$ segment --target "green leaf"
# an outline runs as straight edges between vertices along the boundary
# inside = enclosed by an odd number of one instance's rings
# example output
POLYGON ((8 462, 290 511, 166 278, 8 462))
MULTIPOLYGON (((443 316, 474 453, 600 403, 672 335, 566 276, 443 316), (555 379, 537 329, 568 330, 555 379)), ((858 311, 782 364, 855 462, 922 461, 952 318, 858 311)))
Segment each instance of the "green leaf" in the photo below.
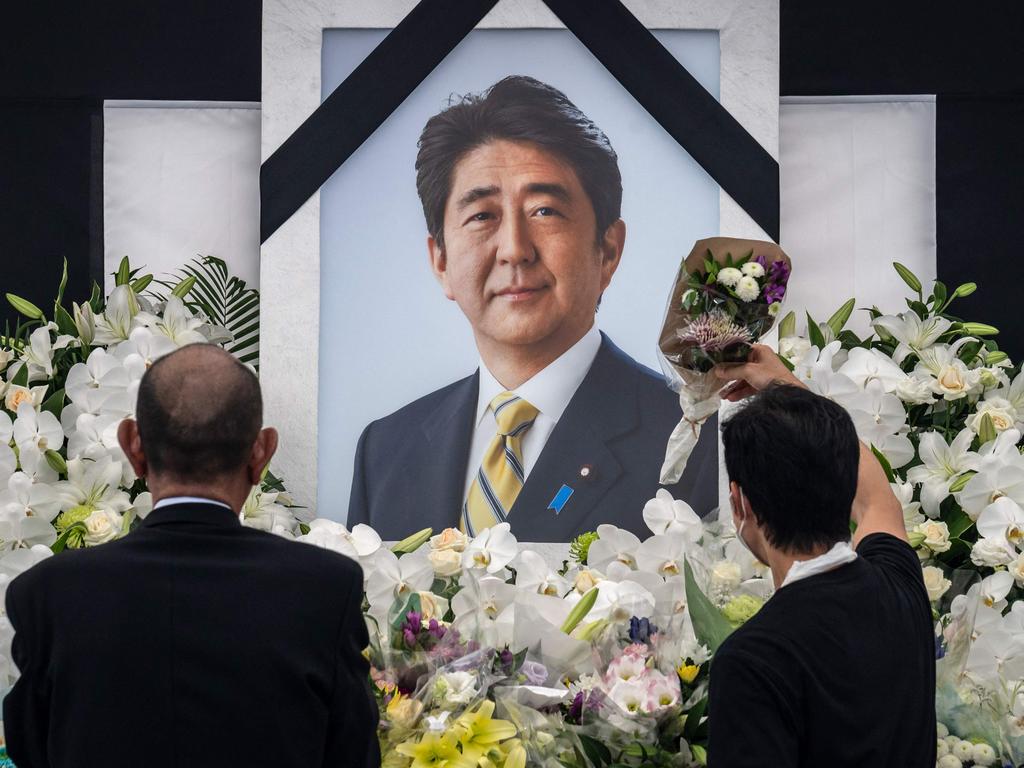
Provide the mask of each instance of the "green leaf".
POLYGON ((153 274, 148 274, 133 281, 131 285, 132 289, 137 293, 140 293, 146 289, 152 282, 154 278, 153 274))
POLYGON ((78 337, 78 330, 70 313, 59 303, 55 303, 54 312, 54 319, 58 327, 59 333, 66 334, 78 337))
POLYGON ((819 326, 807 312, 807 321, 808 337, 811 344, 820 350, 824 349, 826 345, 825 338, 819 326))
POLYGON ((933 311, 938 312, 944 306, 948 293, 945 284, 939 281, 936 281, 933 288, 933 311))
POLYGON ((946 522, 947 524, 950 539, 959 538, 975 524, 962 509, 957 508, 946 522))
POLYGON ((89 303, 94 313, 99 313, 103 311, 104 305, 104 300, 102 290, 97 282, 93 281, 91 295, 88 303, 89 303))
POLYGON ((45 318, 41 309, 31 302, 16 295, 11 293, 7 293, 6 297, 9 303, 21 314, 33 320, 44 320, 45 318))
POLYGON ((706 596, 697 584, 690 565, 687 560, 684 564, 684 576, 687 605, 697 639, 714 653, 733 630, 732 626, 706 596))
POLYGON ((420 613, 422 606, 421 599, 418 593, 414 592, 392 620, 390 627, 395 631, 399 630, 406 619, 408 612, 415 612, 420 613))
POLYGON ((697 745, 691 745, 690 748, 694 758, 701 766, 707 766, 707 751, 703 746, 697 745))
POLYGON ((855 306, 855 299, 851 298, 838 309, 829 319, 827 323, 837 337, 849 319, 855 306))
POLYGON ((883 453, 872 444, 871 450, 880 464, 888 480, 888 482, 893 483, 895 482, 895 474, 890 463, 883 453))
POLYGON ((17 386, 28 387, 28 378, 29 372, 27 364, 22 364, 14 377, 10 383, 17 386))
POLYGON ((896 271, 908 286, 914 291, 920 294, 922 289, 922 285, 920 281, 914 273, 906 267, 898 262, 894 262, 893 265, 896 271))
POLYGON ((786 358, 776 353, 777 356, 781 363, 792 373, 795 369, 795 365, 786 358))
POLYGON ((57 296, 55 302, 57 305, 61 305, 68 280, 68 264, 66 256, 63 260, 63 268, 62 277, 58 289, 57 296))
POLYGON ((128 256, 127 255, 123 257, 115 274, 115 286, 118 286, 126 284, 130 282, 131 272, 128 256))
POLYGON ((708 698, 704 697, 694 705, 686 715, 686 721, 683 730, 683 738, 688 742, 693 741, 695 734, 708 705, 708 698))
POLYGON ((65 402, 65 389, 59 389, 43 402, 40 410, 50 412, 59 419, 65 402))
POLYGON ((592 737, 581 733, 579 737, 583 750, 591 764, 596 768, 601 768, 611 763, 611 754, 609 749, 603 743, 592 737))
POLYGON ((790 337, 796 335, 796 317, 795 312, 791 311, 781 320, 779 327, 779 334, 780 338, 790 337))

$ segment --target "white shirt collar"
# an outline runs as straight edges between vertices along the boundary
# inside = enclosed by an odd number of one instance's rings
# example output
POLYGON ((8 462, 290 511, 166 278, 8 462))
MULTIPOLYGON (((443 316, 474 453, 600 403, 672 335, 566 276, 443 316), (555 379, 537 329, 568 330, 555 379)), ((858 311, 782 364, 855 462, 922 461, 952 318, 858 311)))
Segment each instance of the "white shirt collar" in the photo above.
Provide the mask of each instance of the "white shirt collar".
MULTIPOLYGON (((549 365, 513 391, 536 408, 549 420, 557 422, 588 372, 601 346, 601 335, 595 323, 582 338, 549 365)), ((498 395, 507 390, 499 383, 481 358, 479 372, 479 388, 477 418, 476 423, 479 427, 488 412, 491 401, 498 395)))
POLYGON ((232 508, 227 504, 217 500, 202 497, 184 496, 178 496, 174 497, 166 497, 159 500, 153 507, 154 510, 167 506, 186 503, 193 504, 197 503, 218 505, 230 510, 232 508))
POLYGON ((839 567, 855 560, 858 556, 849 542, 842 541, 836 543, 830 551, 806 561, 794 561, 779 589, 795 582, 839 567))

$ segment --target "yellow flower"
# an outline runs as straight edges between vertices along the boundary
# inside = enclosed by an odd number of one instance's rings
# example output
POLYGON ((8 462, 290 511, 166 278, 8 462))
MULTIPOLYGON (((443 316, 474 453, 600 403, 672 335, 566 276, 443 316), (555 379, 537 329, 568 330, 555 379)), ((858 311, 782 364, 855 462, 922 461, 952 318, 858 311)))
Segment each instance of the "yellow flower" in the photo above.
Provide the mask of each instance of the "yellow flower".
POLYGON ((677 673, 681 681, 686 684, 691 684, 698 674, 700 667, 697 665, 684 663, 677 669, 677 673))
POLYGON ((491 718, 495 706, 493 701, 485 700, 474 710, 466 712, 458 718, 455 725, 462 748, 463 757, 475 763, 494 746, 503 740, 511 738, 516 735, 516 727, 509 721, 491 718))
POLYGON ((426 732, 418 743, 414 743, 410 740, 398 745, 395 750, 401 754, 412 758, 411 768, 442 768, 450 762, 459 760, 461 756, 457 748, 456 736, 450 732, 440 734, 433 732, 426 732))
POLYGON ((388 704, 386 709, 388 717, 397 725, 409 728, 413 726, 418 719, 423 709, 423 705, 420 701, 404 696, 400 693, 396 693, 388 704))

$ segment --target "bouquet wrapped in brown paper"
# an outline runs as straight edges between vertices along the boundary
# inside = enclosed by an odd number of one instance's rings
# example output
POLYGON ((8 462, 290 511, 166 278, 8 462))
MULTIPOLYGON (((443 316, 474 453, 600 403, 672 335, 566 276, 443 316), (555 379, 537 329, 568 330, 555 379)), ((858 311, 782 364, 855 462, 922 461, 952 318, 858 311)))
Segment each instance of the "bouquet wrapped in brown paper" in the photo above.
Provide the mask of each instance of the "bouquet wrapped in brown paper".
POLYGON ((770 331, 780 311, 791 272, 790 260, 778 245, 771 242, 717 237, 698 241, 682 265, 671 293, 659 342, 661 364, 669 386, 680 395, 683 418, 670 436, 660 479, 664 485, 677 482, 697 441, 703 423, 719 409, 722 383, 711 371, 718 363, 740 363, 746 360, 751 346, 770 331))

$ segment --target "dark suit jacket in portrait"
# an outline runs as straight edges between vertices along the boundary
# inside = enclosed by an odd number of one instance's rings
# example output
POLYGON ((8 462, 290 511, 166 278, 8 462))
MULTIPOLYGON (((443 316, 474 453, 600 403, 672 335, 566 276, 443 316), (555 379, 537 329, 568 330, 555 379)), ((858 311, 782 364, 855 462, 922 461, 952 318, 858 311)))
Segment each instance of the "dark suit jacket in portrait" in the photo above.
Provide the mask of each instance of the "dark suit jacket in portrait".
POLYGON ((10 583, 5 601, 15 632, 12 656, 22 675, 3 703, 8 753, 20 768, 182 768, 366 766, 380 764, 376 737, 377 709, 368 685, 368 666, 361 653, 368 639, 361 612, 362 572, 357 563, 335 553, 244 527, 226 506, 185 502, 156 509, 128 537, 93 548, 61 553, 30 569, 10 583))
MULTIPOLYGON (((642 517, 643 506, 656 494, 668 436, 682 417, 677 395, 667 387, 662 376, 634 361, 602 334, 602 343, 593 364, 548 439, 508 516, 512 531, 521 541, 566 541, 603 523, 611 523, 645 538, 650 535, 642 517)), ((477 413, 479 377, 475 374, 415 401, 391 415, 370 424, 359 439, 347 525, 370 524, 386 539, 399 539, 428 526, 437 530, 457 526, 464 496, 468 457, 477 413)), ((699 515, 705 515, 718 504, 717 420, 708 421, 679 483, 667 488, 675 497, 687 501, 699 515)))

